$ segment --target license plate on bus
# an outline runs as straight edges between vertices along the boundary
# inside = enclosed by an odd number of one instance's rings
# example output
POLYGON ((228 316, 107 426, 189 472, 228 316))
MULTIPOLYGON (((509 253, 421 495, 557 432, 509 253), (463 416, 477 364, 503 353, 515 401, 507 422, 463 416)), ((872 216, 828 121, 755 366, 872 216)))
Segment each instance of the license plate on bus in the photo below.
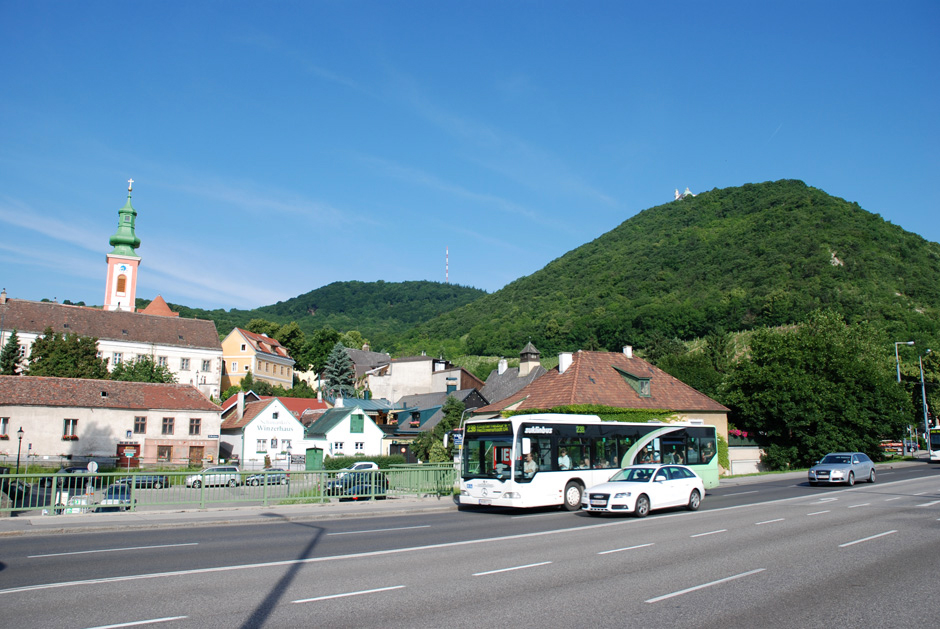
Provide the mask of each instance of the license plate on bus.
POLYGON ((480 499, 479 501, 479 505, 486 506, 491 505, 491 500, 485 499, 480 499))

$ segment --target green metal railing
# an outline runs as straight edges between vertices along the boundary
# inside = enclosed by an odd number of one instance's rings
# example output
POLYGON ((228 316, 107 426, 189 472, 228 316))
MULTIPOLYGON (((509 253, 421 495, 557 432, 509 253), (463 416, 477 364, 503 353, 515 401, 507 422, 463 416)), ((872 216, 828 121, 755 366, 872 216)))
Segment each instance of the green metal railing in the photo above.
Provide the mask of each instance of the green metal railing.
POLYGON ((121 472, 69 474, 43 473, 0 474, 0 515, 68 514, 122 510, 142 511, 169 508, 207 508, 246 505, 302 504, 348 499, 352 500, 451 495, 457 479, 457 472, 452 465, 421 464, 417 465, 395 465, 388 469, 354 472, 338 471, 241 471, 234 475, 212 478, 199 472, 121 472))

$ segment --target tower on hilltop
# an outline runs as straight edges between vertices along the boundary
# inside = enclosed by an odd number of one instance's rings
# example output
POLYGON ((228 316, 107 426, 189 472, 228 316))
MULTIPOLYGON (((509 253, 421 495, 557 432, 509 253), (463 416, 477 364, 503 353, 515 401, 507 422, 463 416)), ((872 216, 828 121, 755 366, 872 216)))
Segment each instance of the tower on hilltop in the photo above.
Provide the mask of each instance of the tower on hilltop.
POLYGON ((140 246, 140 240, 135 234, 134 230, 137 213, 131 205, 131 195, 133 179, 129 179, 127 202, 119 211, 119 223, 116 233, 112 235, 109 242, 114 248, 107 256, 107 282, 104 306, 105 310, 119 310, 135 312, 137 274, 140 258, 134 251, 140 246))

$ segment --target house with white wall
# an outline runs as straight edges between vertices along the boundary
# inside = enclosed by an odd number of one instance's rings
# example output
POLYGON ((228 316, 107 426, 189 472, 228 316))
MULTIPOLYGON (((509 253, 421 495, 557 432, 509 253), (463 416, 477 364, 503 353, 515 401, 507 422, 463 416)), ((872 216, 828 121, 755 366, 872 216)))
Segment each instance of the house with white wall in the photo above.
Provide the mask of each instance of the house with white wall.
POLYGON ((385 398, 395 403, 404 396, 438 393, 447 393, 467 389, 483 389, 484 382, 463 368, 451 365, 448 361, 424 356, 393 359, 387 364, 375 369, 366 375, 366 382, 373 398, 385 398))
POLYGON ((324 456, 380 456, 382 452, 383 431, 366 413, 360 406, 345 407, 338 406, 324 412, 320 417, 308 426, 305 433, 306 447, 321 449, 324 456))
POLYGON ((266 456, 272 466, 289 469, 291 457, 305 454, 304 426, 277 397, 245 402, 244 392, 240 392, 236 403, 227 409, 221 427, 220 458, 230 461, 237 459, 244 470, 264 468, 266 456))

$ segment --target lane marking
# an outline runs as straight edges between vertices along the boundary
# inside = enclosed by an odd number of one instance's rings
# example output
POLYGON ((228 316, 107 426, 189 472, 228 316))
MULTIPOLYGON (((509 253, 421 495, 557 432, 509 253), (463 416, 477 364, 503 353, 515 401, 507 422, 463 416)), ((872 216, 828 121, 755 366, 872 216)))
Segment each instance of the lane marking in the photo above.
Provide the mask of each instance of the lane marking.
POLYGON ((348 597, 380 592, 405 588, 406 586, 402 585, 397 586, 392 586, 362 591, 360 591, 315 597, 306 599, 300 599, 292 601, 293 604, 306 603, 327 600, 348 597))
POLYGON ((862 504, 850 505, 847 508, 851 509, 852 508, 867 506, 870 506, 871 503, 860 503, 862 504))
POLYGON ((882 533, 858 540, 841 544, 838 546, 841 548, 864 542, 868 541, 892 534, 897 532, 897 530, 893 530, 882 533))
POLYGON ((916 505, 914 506, 921 507, 927 507, 932 506, 938 504, 940 504, 940 500, 936 500, 930 502, 916 505))
POLYGON ((551 516, 566 515, 571 512, 564 511, 560 512, 552 512, 536 514, 518 515, 514 516, 510 516, 510 519, 519 519, 545 517, 551 516))
POLYGON ((91 629, 116 629, 124 627, 128 627, 159 623, 168 622, 185 619, 187 619, 187 616, 176 616, 172 617, 168 617, 145 620, 131 622, 118 624, 113 624, 88 628, 91 629))
POLYGON ((431 525, 417 525, 411 526, 390 528, 354 531, 337 532, 333 533, 328 533, 327 536, 331 536, 346 535, 368 533, 384 532, 406 530, 424 528, 429 528, 431 525))
POLYGON ((774 519, 755 523, 755 525, 759 525, 778 522, 786 520, 783 518, 776 518, 778 519, 774 519))
POLYGON ((505 572, 513 571, 518 570, 541 566, 551 564, 551 561, 537 563, 519 566, 482 572, 473 574, 472 576, 482 576, 505 572))
POLYGON ((690 538, 693 538, 706 536, 720 533, 727 532, 727 529, 721 529, 719 530, 718 530, 702 533, 691 535, 690 534, 690 538))
POLYGON ((887 501, 891 501, 898 500, 902 498, 902 496, 897 496, 890 498, 884 500, 887 501))
POLYGON ((914 493, 911 495, 916 496, 921 496, 930 493, 929 491, 924 491, 922 492, 914 493))
POLYGON ((805 514, 808 516, 813 516, 828 513, 831 511, 829 510, 826 510, 822 511, 805 514))
POLYGON ((759 493, 758 490, 753 490, 751 491, 747 491, 728 494, 724 494, 723 497, 727 497, 744 495, 748 494, 759 493))
POLYGON ((145 550, 163 548, 190 546, 199 545, 197 543, 180 543, 176 544, 171 544, 131 547, 77 551, 26 556, 29 558, 42 558, 62 556, 99 553, 127 551, 134 550, 145 550))
POLYGON ((646 600, 645 603, 655 603, 664 600, 682 595, 709 587, 756 574, 766 570, 762 568, 721 579, 668 594, 646 600))
POLYGON ((835 497, 828 497, 826 498, 822 498, 817 501, 819 503, 824 503, 829 502, 836 501, 839 499, 835 497))
POLYGON ((653 546, 653 543, 648 543, 629 547, 610 550, 605 551, 601 551, 596 554, 602 555, 619 552, 637 549, 647 547, 653 546))

